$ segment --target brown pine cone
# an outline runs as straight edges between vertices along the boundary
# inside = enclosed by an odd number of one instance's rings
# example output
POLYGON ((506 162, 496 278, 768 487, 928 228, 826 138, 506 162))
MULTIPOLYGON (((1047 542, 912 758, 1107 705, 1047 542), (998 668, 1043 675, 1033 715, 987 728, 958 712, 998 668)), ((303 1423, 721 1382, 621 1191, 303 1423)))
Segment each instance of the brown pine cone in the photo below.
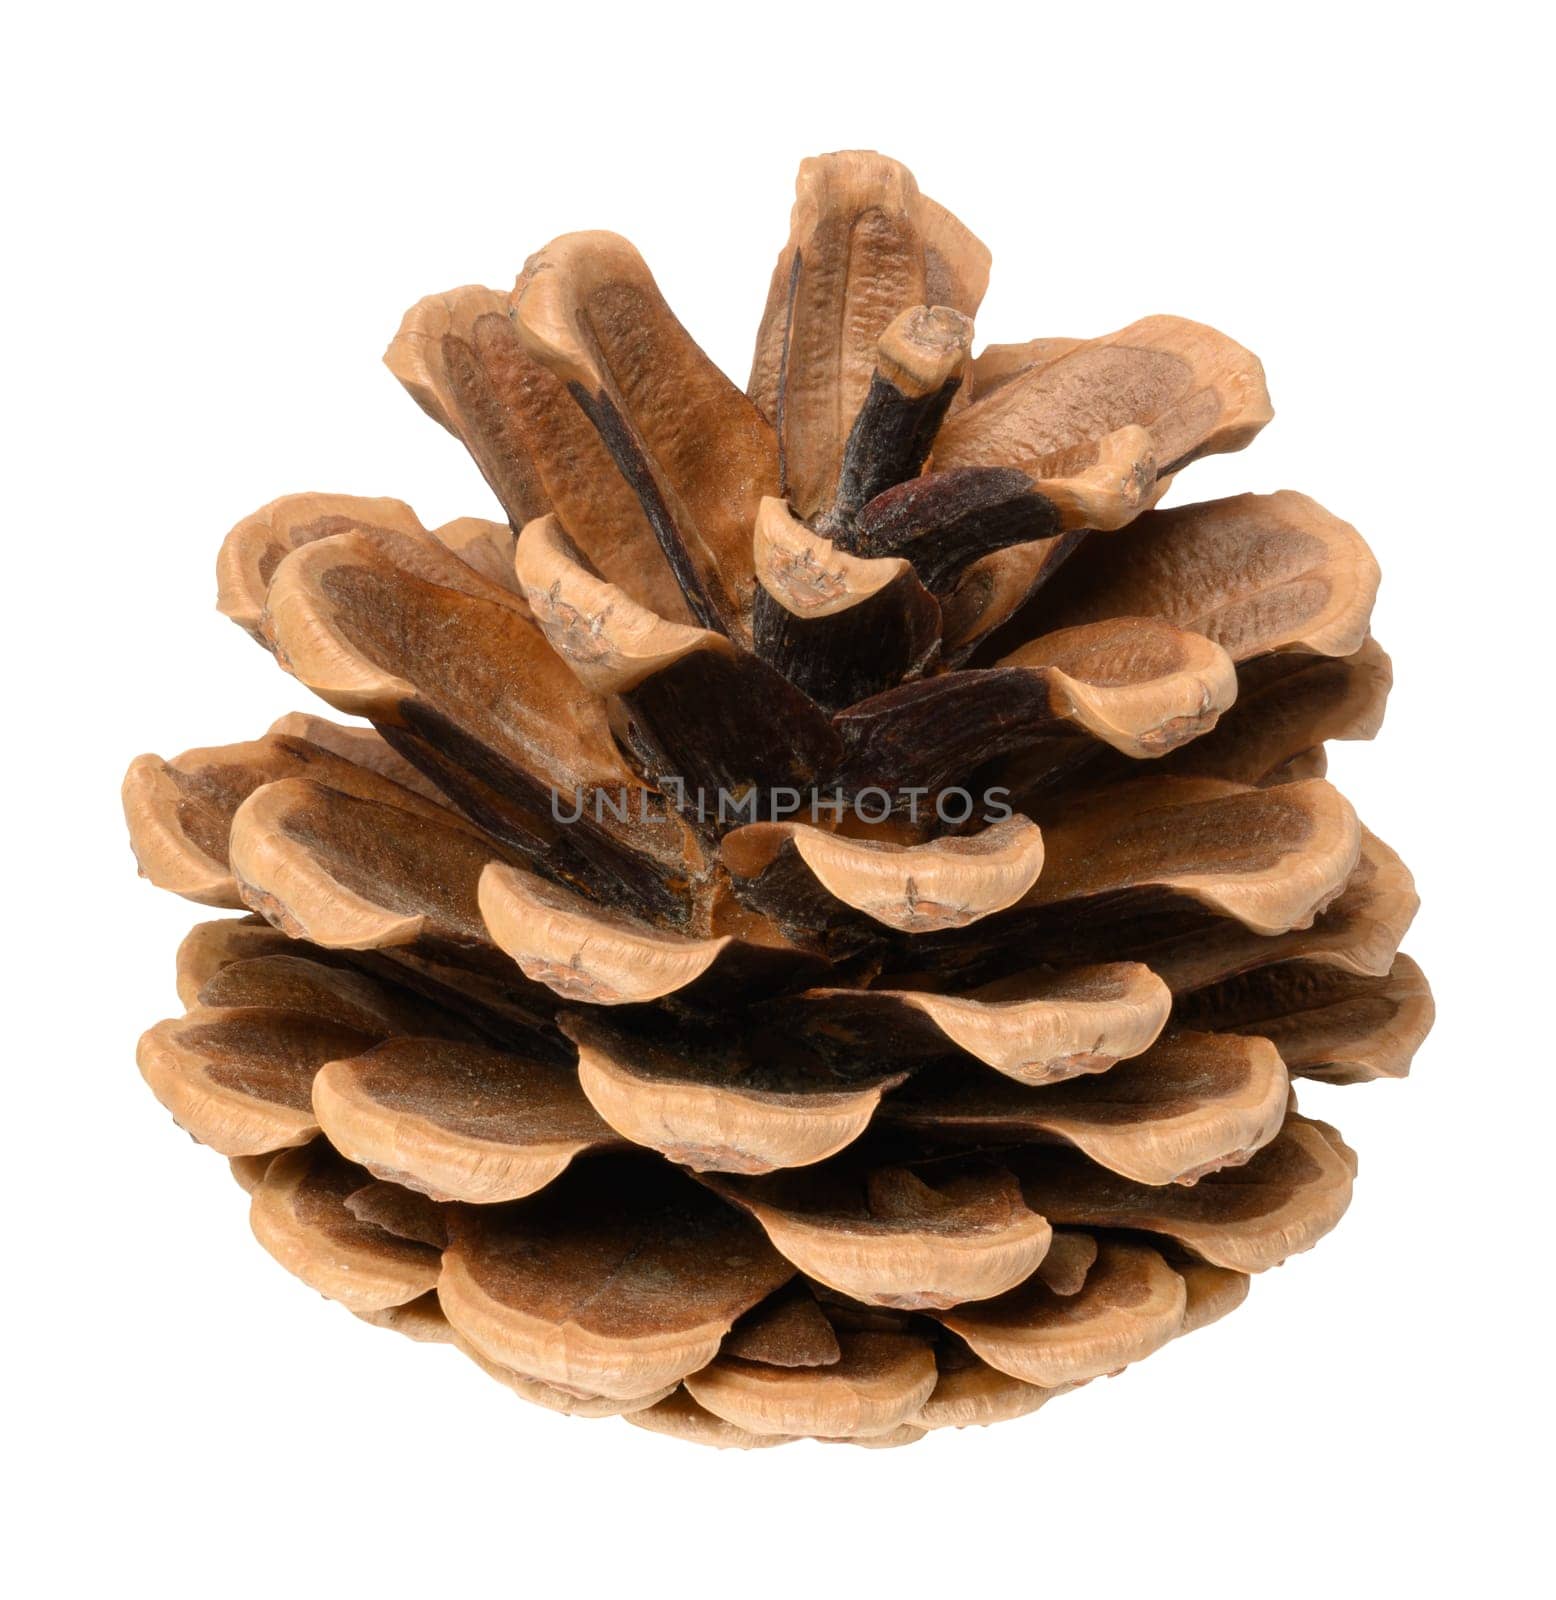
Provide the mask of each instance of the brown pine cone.
POLYGON ((742 395, 690 340, 629 243, 605 232, 565 236, 531 258, 511 295, 467 287, 419 302, 390 346, 387 364, 426 411, 466 445, 509 518, 426 529, 402 502, 307 494, 276 501, 232 529, 219 554, 220 605, 304 685, 371 728, 292 714, 255 741, 133 763, 124 801, 140 869, 159 886, 250 916, 199 923, 178 954, 184 1014, 142 1037, 140 1069, 179 1124, 233 1162, 262 1244, 293 1273, 367 1320, 459 1347, 503 1384, 540 1405, 731 1446, 810 1436, 879 1445, 1023 1414, 1226 1313, 1257 1273, 1317 1241, 1346 1209, 1356 1162, 1334 1129, 1296 1114, 1290 1078, 1351 1082, 1403 1074, 1433 1015, 1425 980, 1397 947, 1417 904, 1408 871, 1324 779, 1324 740, 1373 736, 1391 669, 1367 630, 1378 568, 1354 529, 1295 492, 1152 510, 1175 475, 1201 455, 1244 447, 1271 416, 1259 361, 1210 327, 1159 315, 1092 341, 1051 338, 969 354, 988 252, 893 161, 856 151, 807 161, 742 395))

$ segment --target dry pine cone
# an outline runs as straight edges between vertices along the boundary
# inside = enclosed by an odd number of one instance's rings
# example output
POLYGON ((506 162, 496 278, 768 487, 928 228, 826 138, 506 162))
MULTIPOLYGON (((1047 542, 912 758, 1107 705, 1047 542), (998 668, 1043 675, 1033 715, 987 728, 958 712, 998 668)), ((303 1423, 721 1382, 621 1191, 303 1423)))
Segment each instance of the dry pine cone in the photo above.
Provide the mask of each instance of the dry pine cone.
POLYGON ((1334 1129, 1296 1113, 1290 1078, 1351 1082, 1402 1075, 1433 1014, 1422 974, 1397 948, 1417 904, 1407 870, 1324 779, 1324 740, 1373 735, 1391 671, 1368 629, 1378 567, 1353 528, 1295 492, 1151 509, 1197 456, 1244 447, 1272 415, 1258 360, 1212 328, 1160 315, 1099 338, 969 349, 989 255, 892 160, 855 151, 806 161, 742 395, 688 337, 630 244, 607 232, 564 236, 531 258, 512 293, 462 287, 414 306, 386 356, 395 377, 471 453, 510 520, 463 519, 429 532, 402 502, 308 493, 275 501, 234 528, 219 553, 219 605, 315 694, 372 727, 291 714, 255 741, 133 763, 124 802, 143 874, 203 904, 252 914, 198 924, 178 953, 184 1014, 143 1036, 140 1069, 179 1124, 233 1163, 261 1243, 290 1271, 366 1320, 458 1348, 527 1400, 720 1445, 767 1445, 806 1435, 879 1446, 1020 1415, 1235 1308, 1253 1275, 1312 1245, 1345 1211, 1356 1162, 1334 1129))

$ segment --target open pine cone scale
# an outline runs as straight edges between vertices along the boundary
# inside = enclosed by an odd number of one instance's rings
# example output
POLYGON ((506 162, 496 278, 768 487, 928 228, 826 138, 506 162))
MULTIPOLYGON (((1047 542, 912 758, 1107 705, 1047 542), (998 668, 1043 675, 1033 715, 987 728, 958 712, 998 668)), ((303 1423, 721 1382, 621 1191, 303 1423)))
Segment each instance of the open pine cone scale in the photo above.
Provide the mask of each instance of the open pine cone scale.
POLYGON ((402 502, 310 493, 276 501, 232 529, 219 555, 219 606, 354 726, 294 713, 253 741, 132 764, 124 807, 143 875, 202 904, 249 913, 197 924, 178 952, 181 1015, 142 1037, 141 1072, 182 1127, 233 1162, 262 1245, 301 1279, 369 1321, 460 1349, 518 1395, 549 1408, 743 1448, 808 1436, 877 1446, 1021 1415, 1234 1309, 1253 1275, 1314 1244, 1347 1207, 1356 1161, 1333 1128, 1297 1114, 1290 1080, 1402 1077, 1433 1016, 1425 979, 1398 947, 1417 904, 1407 871, 1324 778, 1323 742, 1377 732, 1391 669, 1367 630, 1379 571, 1356 530, 1294 492, 1153 510, 1172 477, 1201 455, 1243 447, 1271 416, 1258 360, 1213 329, 1161 315, 1095 340, 1049 338, 970 354, 988 252, 898 164, 858 151, 806 161, 743 394, 686 335, 631 245, 610 233, 567 235, 530 259, 512 294, 464 287, 408 312, 386 360, 423 409, 465 444, 510 520, 425 527, 402 502))

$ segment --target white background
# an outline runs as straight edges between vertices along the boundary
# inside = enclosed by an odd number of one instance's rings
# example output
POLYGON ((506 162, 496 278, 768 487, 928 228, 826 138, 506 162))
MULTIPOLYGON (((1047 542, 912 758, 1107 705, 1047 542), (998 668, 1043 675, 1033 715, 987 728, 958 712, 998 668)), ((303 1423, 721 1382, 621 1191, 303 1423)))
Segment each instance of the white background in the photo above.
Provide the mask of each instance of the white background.
POLYGON ((8 26, 5 370, 8 934, 8 1436, 22 1593, 71 1594, 143 1582, 165 1594, 520 1593, 1046 1592, 1133 1596, 1531 1591, 1548 1443, 1551 1043, 1549 818, 1551 479, 1548 127, 1536 115, 1549 50, 1532 7, 890 6, 784 6, 38 7, 8 26), (996 262, 979 341, 1104 332, 1158 310, 1213 322, 1263 356, 1278 418, 1247 452, 1194 466, 1174 499, 1298 487, 1362 529, 1386 573, 1375 624, 1398 678, 1382 740, 1334 750, 1331 775, 1414 868, 1426 905, 1406 945, 1435 979, 1441 1019, 1409 1082, 1303 1092, 1304 1109, 1339 1121, 1363 1162, 1352 1213, 1319 1249, 1264 1277, 1229 1321, 1027 1420, 882 1453, 809 1445, 739 1457, 522 1406, 457 1355, 373 1331, 299 1287, 254 1244, 226 1165, 177 1132, 135 1073, 135 1035, 174 1007, 172 949, 199 912, 137 881, 116 804, 129 757, 254 736, 301 693, 213 606, 215 549, 230 524, 279 493, 316 489, 407 498, 427 522, 496 512, 478 475, 378 363, 405 306, 467 281, 508 285, 528 253, 563 230, 606 226, 633 238, 689 327, 741 383, 801 155, 858 144, 894 153, 991 245, 996 262))

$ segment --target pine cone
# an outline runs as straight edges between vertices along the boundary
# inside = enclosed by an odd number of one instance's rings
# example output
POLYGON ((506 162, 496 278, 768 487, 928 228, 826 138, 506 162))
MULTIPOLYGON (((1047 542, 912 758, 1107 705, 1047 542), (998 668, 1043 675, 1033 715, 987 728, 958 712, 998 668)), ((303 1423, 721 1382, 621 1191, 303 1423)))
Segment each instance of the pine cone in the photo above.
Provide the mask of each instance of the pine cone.
POLYGON ((1356 1162, 1334 1129, 1296 1114, 1289 1080, 1400 1077, 1432 1020, 1425 980, 1397 947, 1417 905, 1408 872, 1323 778, 1325 739, 1371 737, 1380 723, 1391 667, 1367 632, 1378 567, 1353 528, 1294 492, 1152 510, 1175 475, 1201 455, 1244 447, 1271 416, 1259 361, 1210 327, 1158 315, 1106 336, 969 350, 988 252, 893 161, 850 152, 806 161, 742 395, 689 338, 630 244, 605 232, 564 236, 530 259, 512 294, 465 287, 415 305, 386 356, 394 375, 472 454, 510 522, 464 519, 428 532, 402 502, 309 494, 277 500, 232 530, 219 555, 220 606, 324 701, 372 727, 289 715, 256 741, 133 763, 124 802, 143 875, 204 904, 252 913, 197 925, 178 954, 184 1014, 142 1037, 140 1069, 179 1124, 233 1162, 262 1245, 301 1279, 367 1320, 456 1346, 525 1399, 720 1445, 766 1445, 805 1435, 879 1445, 1022 1414, 1235 1308, 1254 1274, 1313 1244, 1345 1211, 1356 1162))

